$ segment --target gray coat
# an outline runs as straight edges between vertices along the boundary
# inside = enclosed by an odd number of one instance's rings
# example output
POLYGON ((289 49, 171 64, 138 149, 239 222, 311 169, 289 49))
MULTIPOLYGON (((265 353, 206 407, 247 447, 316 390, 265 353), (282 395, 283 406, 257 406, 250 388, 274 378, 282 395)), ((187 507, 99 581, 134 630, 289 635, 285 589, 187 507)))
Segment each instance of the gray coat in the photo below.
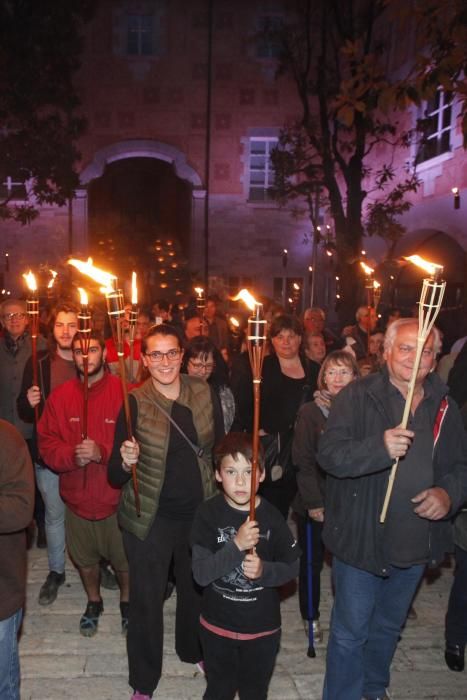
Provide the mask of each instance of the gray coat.
MULTIPOLYGON (((5 336, 0 338, 0 417, 12 424, 17 428, 25 439, 30 439, 32 436, 33 427, 32 423, 25 422, 19 417, 17 407, 17 399, 21 390, 24 369, 27 361, 31 354, 31 339, 29 333, 26 332, 18 344, 18 351, 14 355, 7 346, 5 336)), ((44 339, 40 337, 37 342, 39 350, 44 348, 46 343, 44 339)))

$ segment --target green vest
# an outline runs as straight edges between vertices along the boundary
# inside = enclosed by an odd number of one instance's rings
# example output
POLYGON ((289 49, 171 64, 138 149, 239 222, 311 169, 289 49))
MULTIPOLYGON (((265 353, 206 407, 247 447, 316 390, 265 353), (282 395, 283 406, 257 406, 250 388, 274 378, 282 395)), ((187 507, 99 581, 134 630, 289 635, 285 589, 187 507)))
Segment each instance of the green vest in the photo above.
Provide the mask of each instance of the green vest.
MULTIPOLYGON (((167 418, 156 405, 156 401, 167 413, 171 414, 173 401, 165 397, 155 389, 152 380, 148 379, 144 384, 131 392, 137 402, 138 414, 135 437, 141 447, 137 468, 141 513, 139 518, 136 513, 134 493, 131 478, 123 488, 119 509, 119 522, 122 528, 130 532, 143 541, 151 526, 157 511, 161 491, 165 476, 167 453, 171 426, 167 418)), ((204 380, 182 374, 180 392, 177 403, 190 409, 198 438, 197 445, 204 450, 203 456, 198 460, 205 499, 212 496, 216 491, 212 459, 212 452, 214 444, 214 419, 211 392, 209 386, 204 380)))

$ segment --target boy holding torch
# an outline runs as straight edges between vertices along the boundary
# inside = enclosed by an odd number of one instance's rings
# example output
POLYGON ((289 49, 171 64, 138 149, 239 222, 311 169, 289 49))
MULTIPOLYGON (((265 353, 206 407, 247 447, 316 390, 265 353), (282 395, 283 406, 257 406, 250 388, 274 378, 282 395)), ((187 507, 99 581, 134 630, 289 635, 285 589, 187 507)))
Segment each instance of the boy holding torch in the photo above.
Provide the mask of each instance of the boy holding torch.
POLYGON ((199 506, 192 528, 192 552, 194 577, 197 583, 204 587, 200 621, 200 631, 207 682, 204 700, 234 700, 237 690, 245 700, 265 700, 279 647, 280 633, 280 603, 277 587, 298 576, 299 550, 286 523, 275 507, 257 495, 255 499, 256 519, 251 521, 249 517, 251 492, 255 494, 265 474, 260 456, 254 484, 252 481, 252 462, 253 450, 251 437, 243 433, 229 433, 215 449, 215 477, 223 492, 199 506))

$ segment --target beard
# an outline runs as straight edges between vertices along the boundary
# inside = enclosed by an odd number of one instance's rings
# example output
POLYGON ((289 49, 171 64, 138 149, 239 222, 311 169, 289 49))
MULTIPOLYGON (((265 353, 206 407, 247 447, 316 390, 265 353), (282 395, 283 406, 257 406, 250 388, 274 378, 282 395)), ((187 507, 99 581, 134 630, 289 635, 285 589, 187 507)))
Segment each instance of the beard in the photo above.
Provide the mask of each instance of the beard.
MULTIPOLYGON (((91 370, 88 371, 88 377, 90 377, 94 376, 100 372, 104 365, 104 360, 101 358, 100 362, 91 370)), ((84 367, 78 368, 78 373, 79 371, 80 376, 84 376, 84 368, 82 368, 84 367)))

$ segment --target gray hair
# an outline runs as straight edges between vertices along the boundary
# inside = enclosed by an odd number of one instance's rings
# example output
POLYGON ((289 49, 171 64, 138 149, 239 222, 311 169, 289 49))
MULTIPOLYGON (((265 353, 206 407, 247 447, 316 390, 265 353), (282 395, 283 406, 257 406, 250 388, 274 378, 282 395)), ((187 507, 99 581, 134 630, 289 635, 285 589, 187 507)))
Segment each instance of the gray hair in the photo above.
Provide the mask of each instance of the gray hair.
MULTIPOLYGON (((399 329, 410 325, 414 326, 418 329, 419 324, 417 318, 401 318, 390 324, 386 331, 384 339, 384 351, 389 351, 392 347, 399 329)), ((440 353, 442 344, 440 332, 434 325, 431 332, 434 339, 434 353, 436 357, 440 353)))
POLYGON ((27 313, 27 305, 25 301, 12 298, 8 298, 1 303, 0 308, 0 315, 2 316, 5 314, 6 310, 9 306, 13 306, 13 305, 21 307, 23 313, 27 313))

